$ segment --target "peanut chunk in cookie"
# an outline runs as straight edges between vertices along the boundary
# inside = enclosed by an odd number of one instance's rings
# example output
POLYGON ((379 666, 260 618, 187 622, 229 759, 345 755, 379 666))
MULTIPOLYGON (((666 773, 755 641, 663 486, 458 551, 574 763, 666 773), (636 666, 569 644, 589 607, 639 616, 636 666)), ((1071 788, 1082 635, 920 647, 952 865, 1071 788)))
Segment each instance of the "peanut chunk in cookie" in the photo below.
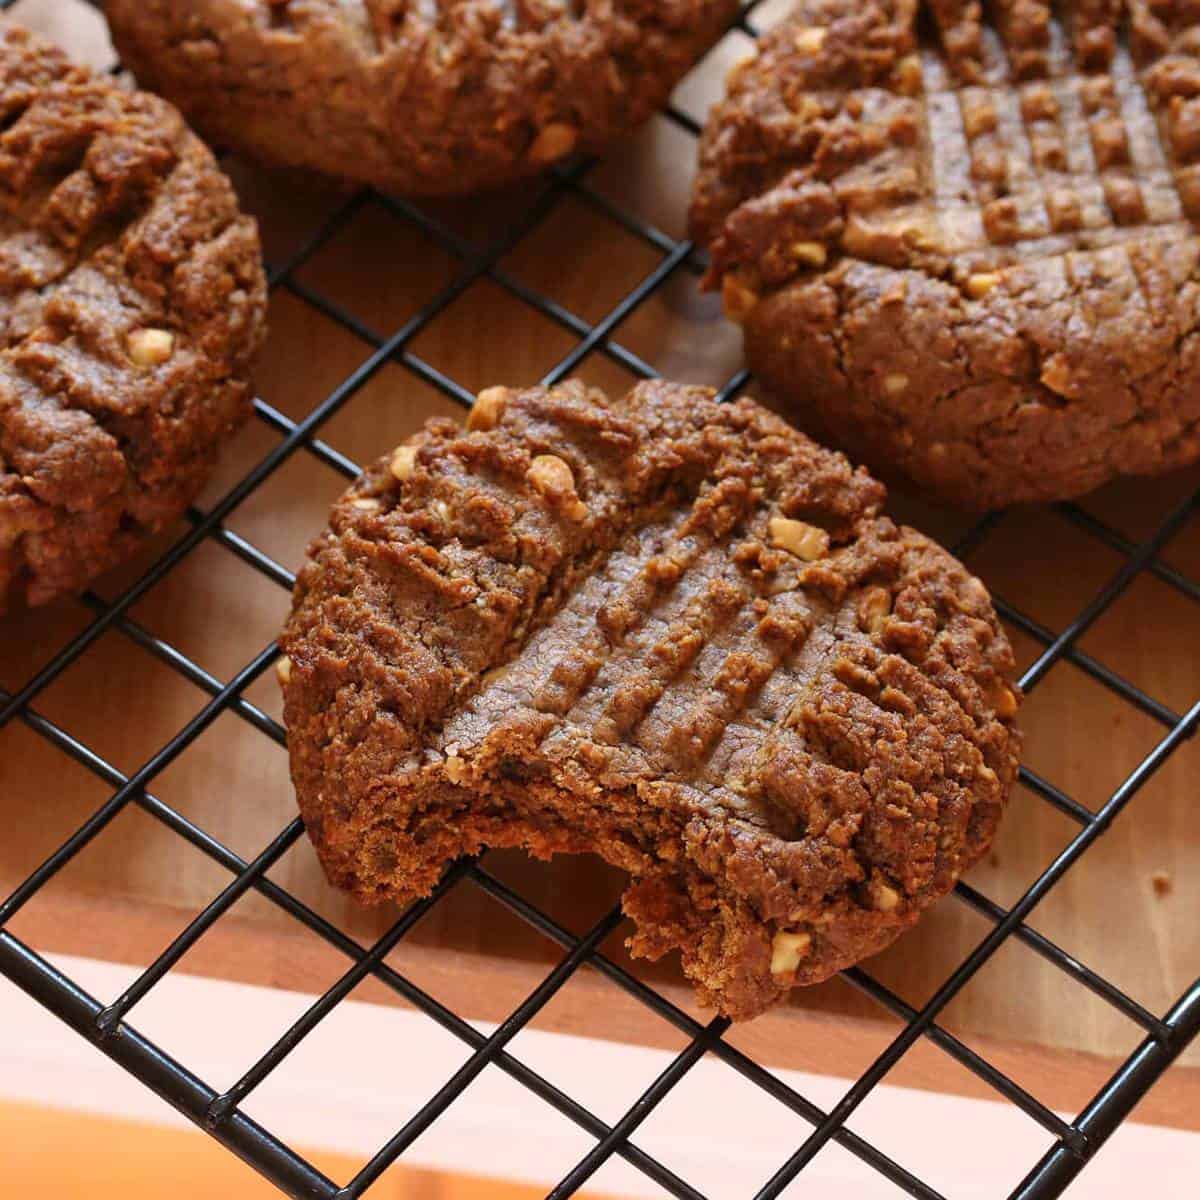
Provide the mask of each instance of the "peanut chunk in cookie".
POLYGON ((829 536, 823 529, 801 521, 779 517, 772 517, 768 524, 769 537, 774 545, 806 561, 812 562, 823 556, 829 549, 829 536))
POLYGON ((390 461, 390 470, 395 479, 402 483, 407 481, 411 476, 415 466, 417 447, 410 445, 402 445, 395 450, 390 461))
POLYGON ((791 256, 796 263, 806 266, 817 268, 824 266, 828 258, 827 248, 819 242, 795 242, 790 248, 791 256))
POLYGON ((800 30, 795 37, 795 46, 801 53, 810 54, 819 53, 823 46, 827 37, 828 31, 822 27, 808 27, 800 30))
POLYGON ((892 603, 890 594, 886 588, 876 586, 866 590, 859 603, 858 614, 860 628, 869 633, 876 634, 882 630, 891 612, 892 603))
POLYGON ((966 290, 969 297, 973 299, 981 299, 993 291, 1000 282, 1000 277, 998 273, 982 272, 971 275, 967 280, 966 290))
POLYGON ((743 324, 760 300, 759 294, 745 283, 734 273, 725 275, 722 285, 722 300, 725 313, 731 320, 738 324, 743 324))
POLYGON ((175 335, 166 330, 157 328, 140 328, 131 332, 127 339, 127 350, 132 361, 138 366, 147 367, 161 365, 172 357, 175 347, 175 335))
POLYGON ((579 131, 576 127, 565 123, 553 123, 544 127, 536 136, 527 153, 528 158, 532 163, 546 164, 562 158, 571 153, 578 141, 579 131))
POLYGON ((468 415, 466 425, 469 430, 490 430, 496 427, 502 418, 509 397, 509 389, 505 387, 489 387, 478 393, 476 400, 468 415))
POLYGON ((878 910, 884 912, 894 911, 899 905, 901 897, 897 890, 879 878, 874 878, 871 883, 869 888, 872 904, 878 910))
POLYGON ((569 465, 557 455, 538 455, 533 460, 527 474, 528 480, 536 491, 555 505, 559 505, 570 519, 578 521, 584 519, 588 512, 587 506, 578 497, 573 473, 569 465))
POLYGON ((991 701, 997 716, 1004 720, 1010 720, 1015 716, 1018 709, 1016 697, 1012 690, 998 680, 992 690, 991 701))
POLYGON ((802 958, 806 956, 811 949, 812 939, 810 934, 803 932, 798 933, 785 931, 777 932, 772 941, 772 955, 770 968, 772 975, 784 975, 795 971, 799 965, 802 958))
POLYGON ((905 57, 897 64, 896 71, 897 86, 901 94, 908 96, 919 96, 924 89, 923 75, 919 57, 914 54, 905 57))

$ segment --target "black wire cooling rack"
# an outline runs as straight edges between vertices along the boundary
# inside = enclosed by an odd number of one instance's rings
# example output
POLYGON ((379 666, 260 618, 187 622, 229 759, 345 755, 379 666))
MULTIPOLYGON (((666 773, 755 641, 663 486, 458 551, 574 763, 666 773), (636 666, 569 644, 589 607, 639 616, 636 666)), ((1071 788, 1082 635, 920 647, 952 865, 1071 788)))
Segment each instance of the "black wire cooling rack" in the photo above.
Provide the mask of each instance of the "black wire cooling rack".
MULTIPOLYGON (((548 1194, 555 1200, 576 1193, 611 1155, 622 1157, 675 1197, 701 1200, 703 1193, 632 1142, 639 1126, 703 1056, 713 1055, 813 1126, 802 1145, 781 1148, 779 1167, 763 1182, 747 1181, 757 1200, 779 1196, 827 1144, 834 1141, 912 1196, 939 1200, 940 1193, 850 1129, 846 1122, 917 1039, 928 1038, 1050 1133, 1054 1143, 1011 1194, 1012 1200, 1046 1200, 1060 1195, 1200 1030, 1200 979, 1159 1017, 1024 922, 1200 723, 1200 700, 1181 715, 1076 647, 1080 638, 1143 571, 1200 604, 1200 584, 1159 560, 1159 552, 1200 508, 1200 492, 1187 496, 1146 539, 1136 544, 1075 505, 1057 506, 1061 515, 1124 559, 1119 569, 1058 634, 1000 600, 1002 618, 1043 647, 1019 682, 1031 692, 1059 660, 1068 661, 1162 726, 1161 739, 1097 811, 1025 768, 1024 786, 1078 825, 1067 845, 1016 902, 1006 909, 963 882, 955 895, 992 926, 919 1011, 861 968, 845 972, 846 980, 904 1023, 900 1033, 827 1112, 725 1040, 726 1019, 701 1024, 598 950, 622 917, 616 906, 580 938, 472 859, 452 866, 431 896, 411 908, 372 946, 359 944, 266 875, 303 833, 297 818, 249 862, 146 789, 223 714, 232 713, 278 744, 284 729, 243 695, 278 657, 272 643, 225 682, 130 618, 132 606, 205 540, 215 542, 282 587, 291 588, 292 573, 222 522, 295 453, 312 455, 350 480, 359 466, 319 438, 320 429, 387 364, 395 362, 466 407, 474 394, 412 352, 410 342, 477 280, 490 279, 578 339, 543 382, 561 381, 595 350, 641 378, 656 372, 613 337, 619 325, 677 273, 702 270, 696 250, 613 203, 589 185, 590 161, 562 167, 503 234, 483 247, 467 241, 415 204, 368 192, 350 198, 269 275, 272 287, 287 289, 372 347, 374 352, 298 422, 258 398, 256 416, 281 437, 270 452, 210 508, 190 512, 190 529, 113 601, 85 595, 93 620, 14 693, 0 690, 0 727, 17 720, 114 789, 109 799, 0 904, 0 973, 292 1197, 346 1200, 361 1196, 490 1064, 553 1106, 596 1140, 588 1154, 548 1194), (353 989, 372 976, 470 1048, 470 1057, 344 1187, 336 1184, 241 1110, 248 1097, 353 989), (113 1004, 103 1005, 6 928, 13 916, 123 810, 136 805, 230 873, 225 888, 113 1004), (350 966, 229 1090, 220 1094, 136 1030, 129 1014, 216 922, 252 889, 344 955, 350 966), (940 1014, 1008 939, 1018 940, 1142 1028, 1145 1038, 1073 1121, 1065 1120, 936 1022, 940 1014), (505 1049, 578 970, 596 970, 685 1035, 688 1045, 612 1126, 505 1049), (453 889, 481 888, 563 950, 561 961, 493 1032, 485 1035, 384 961, 403 937, 453 889), (108 630, 116 630, 211 696, 206 706, 133 774, 126 775, 37 709, 38 696, 108 630), (295 279, 294 272, 335 236, 368 199, 415 226, 457 260, 458 268, 449 285, 390 336, 379 337, 339 304, 295 279), (578 198, 651 248, 661 260, 603 319, 589 323, 506 273, 499 261, 538 228, 565 195, 578 198)), ((998 518, 985 516, 964 535, 954 550, 969 555, 988 537, 998 518)), ((673 107, 666 117, 688 135, 699 133, 695 119, 673 107)), ((755 37, 754 0, 735 23, 741 33, 755 37)), ((749 380, 744 371, 725 381, 722 399, 740 391, 749 380)), ((20 11, 23 0, 0 0, 0 8, 20 11)))

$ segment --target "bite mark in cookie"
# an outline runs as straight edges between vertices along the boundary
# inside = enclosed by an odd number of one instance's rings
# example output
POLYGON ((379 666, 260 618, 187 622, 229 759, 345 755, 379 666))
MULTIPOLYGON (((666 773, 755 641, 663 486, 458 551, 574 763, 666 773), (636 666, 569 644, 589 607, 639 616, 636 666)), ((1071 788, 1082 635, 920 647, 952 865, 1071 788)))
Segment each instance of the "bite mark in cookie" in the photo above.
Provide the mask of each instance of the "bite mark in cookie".
POLYGON ((632 875, 624 906, 637 925, 632 950, 652 959, 676 950, 702 999, 734 1017, 754 1016, 798 984, 814 983, 888 944, 946 890, 989 844, 1017 769, 1012 655, 983 586, 938 545, 880 515, 883 487, 749 401, 719 406, 705 389, 651 382, 614 401, 579 384, 503 392, 503 404, 470 429, 442 419, 370 468, 336 507, 301 572, 283 639, 285 713, 294 782, 307 827, 330 879, 366 902, 406 901, 429 892, 450 860, 492 846, 522 846, 534 855, 593 851, 632 875))

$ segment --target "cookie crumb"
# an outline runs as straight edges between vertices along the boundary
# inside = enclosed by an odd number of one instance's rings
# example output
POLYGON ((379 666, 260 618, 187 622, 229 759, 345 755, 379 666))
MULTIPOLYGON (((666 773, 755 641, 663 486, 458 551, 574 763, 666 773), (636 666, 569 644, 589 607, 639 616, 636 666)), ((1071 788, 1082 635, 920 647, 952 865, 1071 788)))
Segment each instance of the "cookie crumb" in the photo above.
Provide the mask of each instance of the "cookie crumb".
POLYGON ((1153 890, 1156 896, 1160 898, 1164 898, 1170 894, 1173 889, 1173 885, 1172 878, 1168 872, 1164 871, 1157 871, 1151 877, 1151 882, 1153 890))

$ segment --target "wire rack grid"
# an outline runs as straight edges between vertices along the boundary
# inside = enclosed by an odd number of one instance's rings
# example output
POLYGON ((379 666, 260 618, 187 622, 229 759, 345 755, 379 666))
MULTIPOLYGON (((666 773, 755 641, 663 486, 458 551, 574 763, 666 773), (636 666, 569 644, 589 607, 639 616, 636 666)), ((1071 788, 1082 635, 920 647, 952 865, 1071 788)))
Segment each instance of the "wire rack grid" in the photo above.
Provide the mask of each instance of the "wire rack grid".
MULTIPOLYGON (((479 279, 488 279, 572 335, 576 343, 543 381, 561 381, 595 352, 641 378, 654 376, 654 366, 616 340, 621 325, 674 276, 702 272, 702 257, 694 247, 616 205, 588 183, 594 163, 580 160, 557 171, 507 229, 489 244, 476 246, 418 205, 365 191, 348 198, 269 274, 272 288, 287 290, 369 346, 372 353, 301 419, 295 421, 261 397, 254 413, 280 440, 222 498, 189 514, 189 529, 116 598, 83 597, 94 614, 87 625, 17 689, 0 692, 0 728, 18 721, 113 789, 108 799, 0 903, 0 973, 292 1197, 326 1200, 359 1198, 490 1064, 496 1066, 595 1138, 593 1147, 548 1195, 556 1199, 574 1194, 615 1154, 676 1197, 698 1200, 704 1193, 634 1143, 639 1126, 701 1058, 712 1055, 811 1124, 802 1144, 782 1149, 777 1170, 753 1186, 756 1200, 778 1197, 828 1143, 836 1142, 911 1196, 940 1200, 940 1192, 851 1130, 846 1122, 917 1039, 929 1039, 1048 1132, 1054 1143, 1011 1194, 1013 1200, 1042 1200, 1061 1195, 1126 1116, 1200 1031, 1200 979, 1159 1016, 1025 922, 1200 723, 1200 701, 1179 713, 1077 647, 1080 639, 1141 573, 1150 573, 1193 603, 1200 602, 1200 584, 1161 560, 1159 553, 1200 507, 1200 492, 1186 496, 1144 540, 1133 542, 1076 505, 1058 505, 1060 514, 1123 558, 1120 568, 1060 632, 1053 632, 1009 602, 997 601, 1003 619, 1042 646, 1019 682, 1029 693, 1059 661, 1068 661, 1162 727, 1158 743, 1099 807, 1092 809, 1024 766, 1023 785, 1077 826, 1068 844, 1013 904, 1003 907, 964 882, 955 897, 991 923, 990 929, 918 1010, 861 967, 844 973, 851 984, 903 1024, 899 1033, 830 1110, 824 1111, 726 1040, 727 1020, 697 1021, 599 949, 623 917, 615 906, 579 938, 475 859, 453 865, 430 897, 411 907, 372 945, 362 945, 266 874, 303 835, 297 817, 249 862, 147 789, 223 714, 230 713, 281 746, 285 730, 243 694, 278 657, 272 643, 225 681, 130 617, 132 606, 203 542, 215 543, 282 588, 292 587, 291 572, 223 522, 293 455, 310 455, 350 480, 359 466, 319 437, 323 426, 390 362, 466 407, 474 393, 411 350, 413 339, 479 279), (330 1012, 370 976, 464 1043, 471 1055, 344 1187, 336 1184, 243 1111, 245 1101, 330 1012), (137 806, 228 873, 230 882, 114 1003, 102 1004, 9 930, 9 922, 35 895, 129 806, 137 806), (137 1031, 132 1011, 215 923, 252 890, 345 956, 345 973, 227 1090, 220 1093, 137 1031), (1008 940, 1018 940, 1140 1027, 1145 1038, 1074 1120, 1066 1120, 937 1022, 944 1009, 1008 940), (506 1049, 578 970, 596 971, 682 1033, 688 1044, 618 1121, 610 1125, 506 1049), (480 888, 561 949, 562 959, 492 1033, 484 1034, 386 962, 391 951, 452 889, 480 888), (109 630, 131 640, 209 696, 203 708, 133 773, 125 773, 37 709, 39 696, 109 630), (331 241, 367 202, 381 206, 443 247, 458 265, 448 285, 393 333, 381 336, 343 306, 295 277, 298 269, 331 241), (501 260, 539 227, 568 195, 643 242, 658 256, 658 265, 599 320, 587 321, 506 272, 501 260)), ((997 526, 994 514, 975 523, 953 548, 961 557, 975 553, 997 526)), ((666 119, 691 138, 699 132, 695 118, 672 106, 666 119)), ((735 22, 741 35, 758 36, 754 0, 735 22)), ((722 399, 739 392, 750 379, 740 370, 721 387, 722 399)), ((0 8, 21 10, 21 0, 0 0, 0 8)))

